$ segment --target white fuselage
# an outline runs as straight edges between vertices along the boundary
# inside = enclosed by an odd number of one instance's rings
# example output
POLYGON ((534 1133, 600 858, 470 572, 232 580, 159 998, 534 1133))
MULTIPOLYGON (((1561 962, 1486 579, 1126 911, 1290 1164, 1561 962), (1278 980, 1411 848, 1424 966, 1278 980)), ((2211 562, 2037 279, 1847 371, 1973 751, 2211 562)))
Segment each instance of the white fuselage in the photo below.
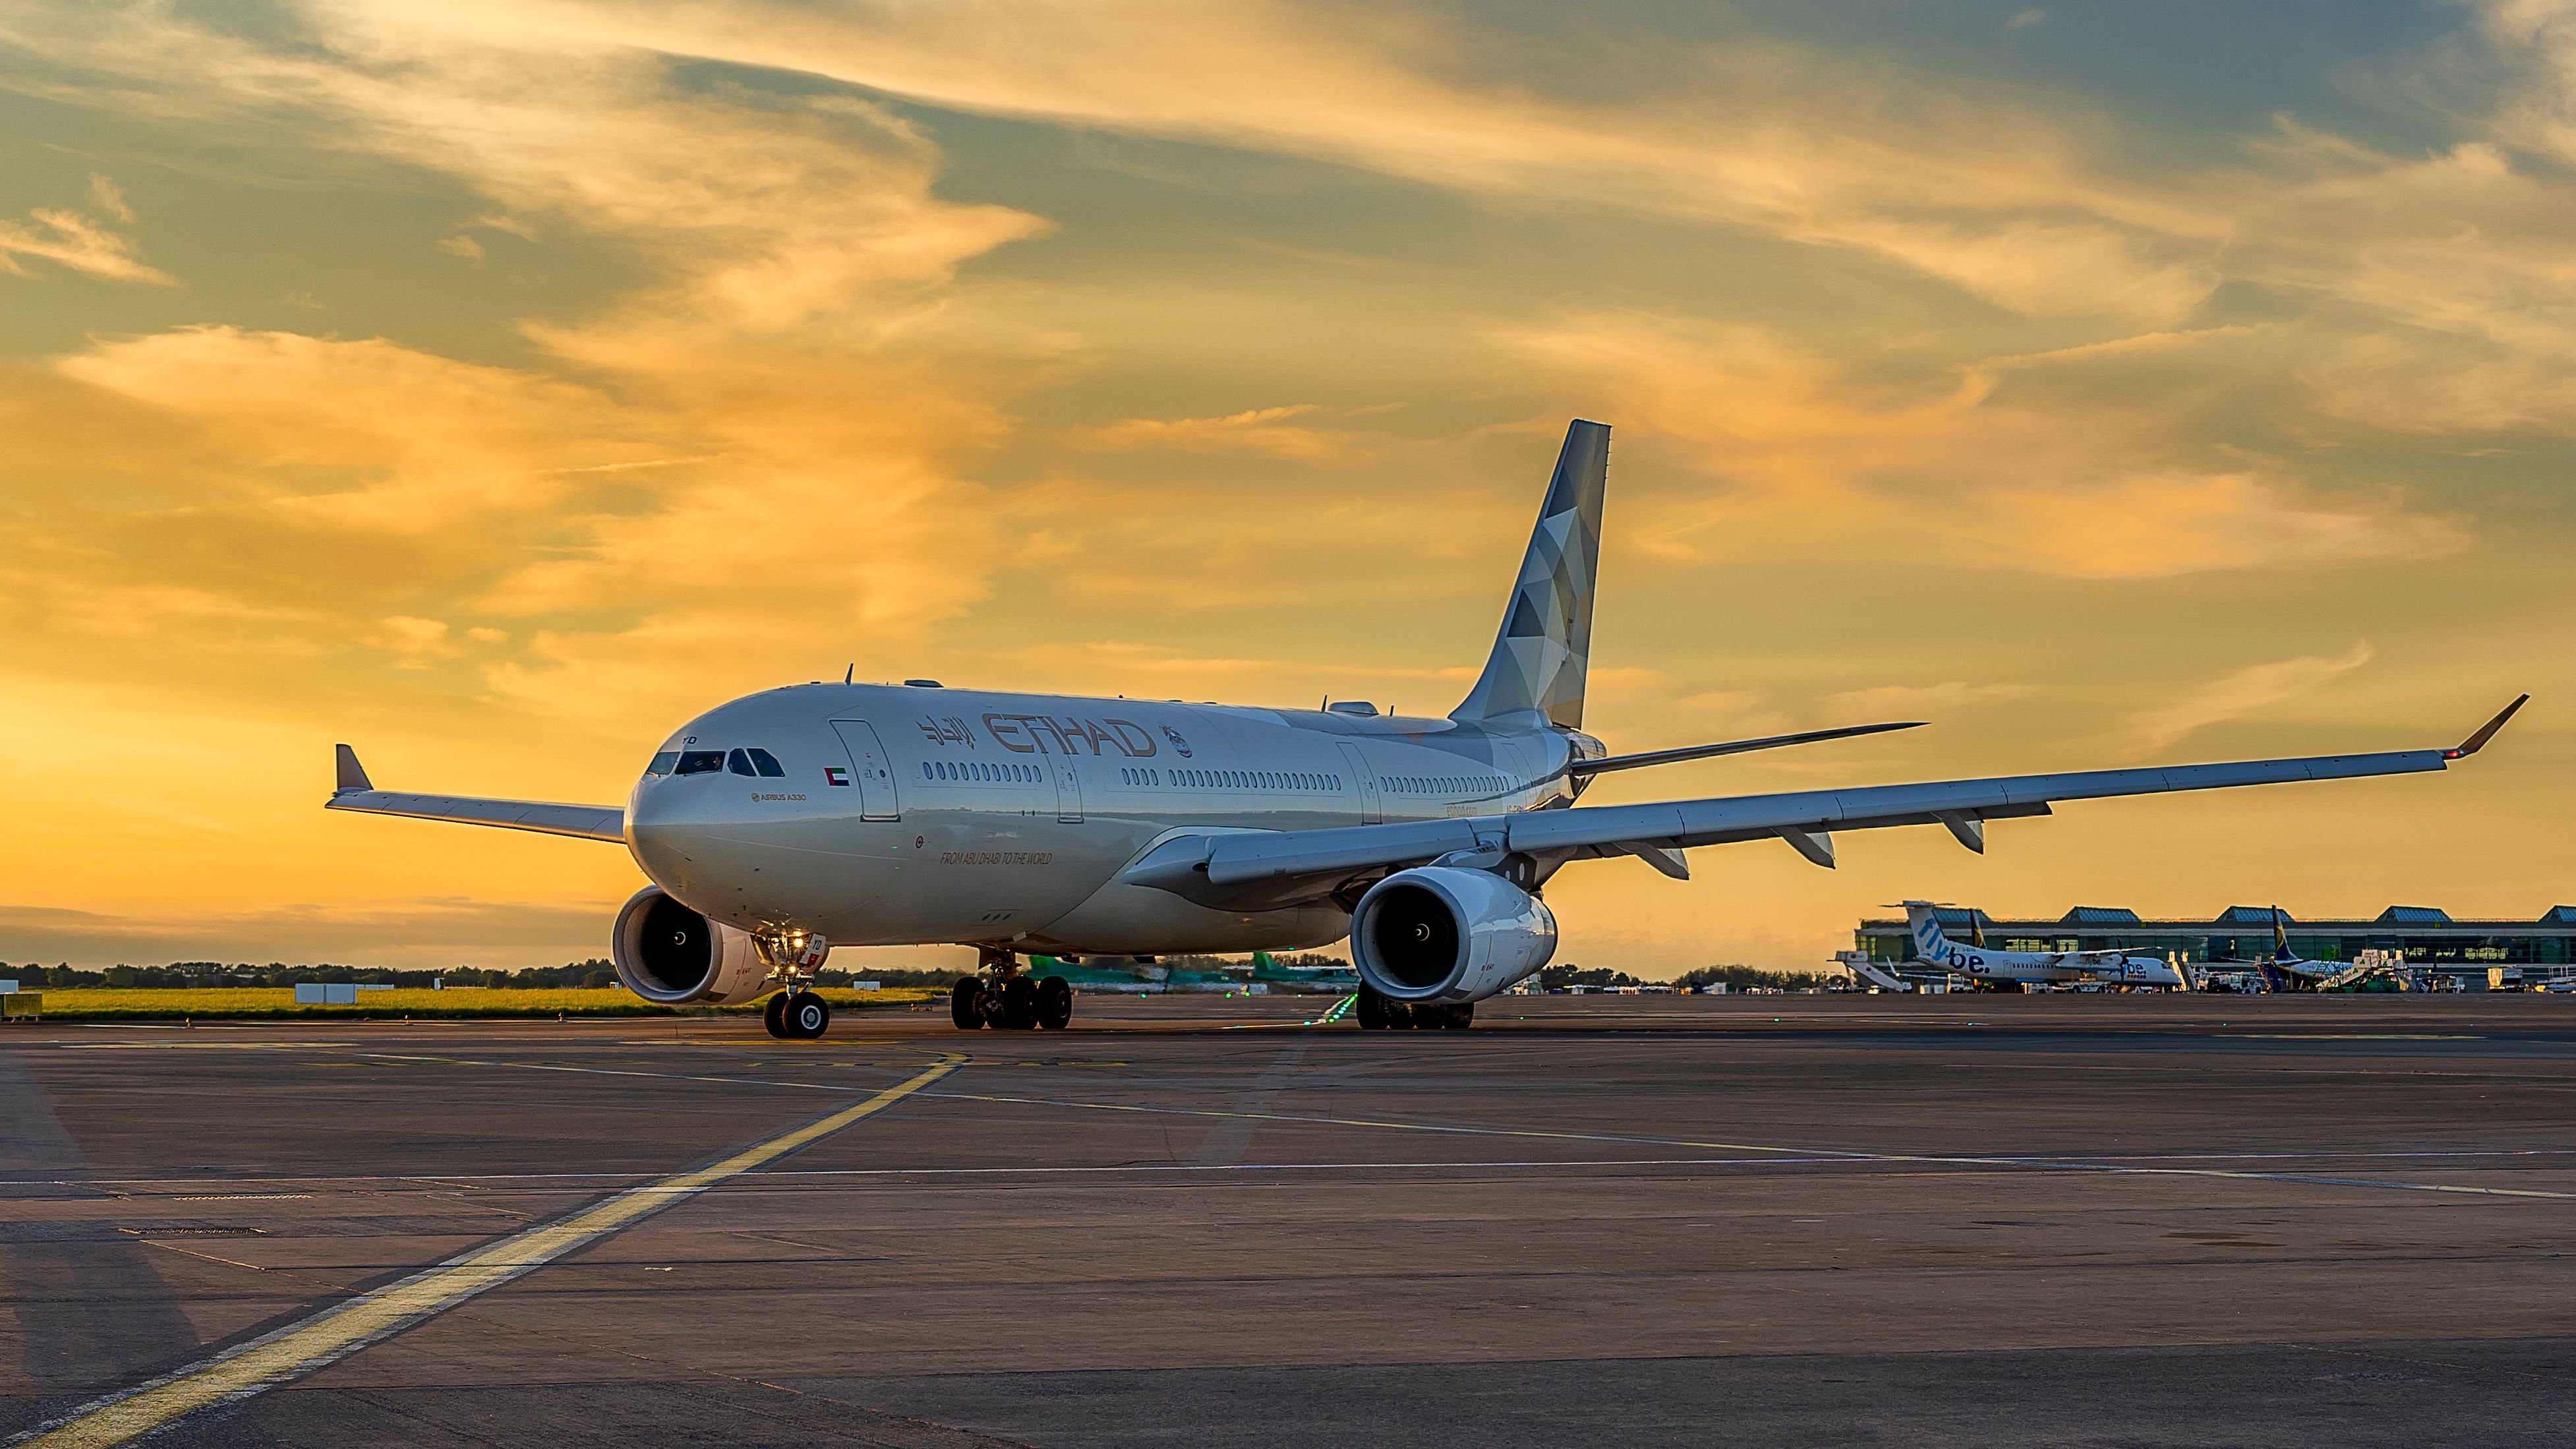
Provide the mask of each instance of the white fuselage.
POLYGON ((626 813, 627 844, 646 875, 685 905, 738 928, 803 930, 846 945, 958 942, 1109 955, 1297 949, 1336 941, 1348 930, 1347 906, 1329 901, 1269 911, 1224 912, 1116 878, 1140 854, 1180 831, 1291 830, 1525 810, 1572 799, 1566 767, 1583 737, 1553 728, 1509 732, 1447 720, 878 685, 811 685, 769 690, 716 707, 675 732, 631 794, 626 813))
POLYGON ((1905 908, 1917 958, 1933 966, 1981 980, 2032 983, 2095 981, 2141 985, 2188 986, 2177 969, 2166 962, 2109 951, 2063 953, 1999 950, 1952 941, 1942 930, 1928 903, 1910 901, 1905 908))
POLYGON ((2165 962, 2110 953, 2050 953, 1998 951, 1952 943, 1938 960, 1926 954, 1928 964, 1981 980, 2045 983, 2091 981, 2145 985, 2174 986, 2182 984, 2178 971, 2165 962))

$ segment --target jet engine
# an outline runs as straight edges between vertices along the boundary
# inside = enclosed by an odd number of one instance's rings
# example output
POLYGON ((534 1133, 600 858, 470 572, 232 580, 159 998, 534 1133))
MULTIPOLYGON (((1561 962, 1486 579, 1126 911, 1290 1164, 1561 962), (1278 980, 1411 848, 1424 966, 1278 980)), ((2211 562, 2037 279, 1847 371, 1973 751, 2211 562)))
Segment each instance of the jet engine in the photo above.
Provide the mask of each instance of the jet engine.
POLYGON ((1364 980, 1387 997, 1406 1002, 1465 1003, 1491 996, 1543 967, 1551 957, 1558 937, 1554 915, 1541 900, 1497 875, 1465 867, 1425 866, 1394 873, 1367 891, 1354 913, 1350 938, 1355 962, 1364 980))
POLYGON ((653 885, 633 895, 618 914, 613 934, 612 959, 620 981, 640 997, 659 1004, 700 1003, 725 1006, 754 1000, 772 984, 751 935, 739 929, 712 921, 653 885))

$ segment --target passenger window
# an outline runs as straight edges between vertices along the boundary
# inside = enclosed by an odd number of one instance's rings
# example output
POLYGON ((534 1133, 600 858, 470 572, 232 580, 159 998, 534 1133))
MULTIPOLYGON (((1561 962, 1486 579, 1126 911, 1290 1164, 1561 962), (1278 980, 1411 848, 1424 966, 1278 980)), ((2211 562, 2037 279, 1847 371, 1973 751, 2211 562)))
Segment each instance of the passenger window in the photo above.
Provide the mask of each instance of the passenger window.
POLYGON ((764 749, 752 748, 745 751, 759 776, 771 778, 782 778, 786 775, 783 768, 774 756, 764 749))
POLYGON ((725 753, 719 750, 682 751, 677 762, 675 773, 679 775, 719 772, 725 768, 725 753))
POLYGON ((654 754, 645 771, 646 776, 666 776, 673 773, 679 758, 678 752, 667 751, 654 754))

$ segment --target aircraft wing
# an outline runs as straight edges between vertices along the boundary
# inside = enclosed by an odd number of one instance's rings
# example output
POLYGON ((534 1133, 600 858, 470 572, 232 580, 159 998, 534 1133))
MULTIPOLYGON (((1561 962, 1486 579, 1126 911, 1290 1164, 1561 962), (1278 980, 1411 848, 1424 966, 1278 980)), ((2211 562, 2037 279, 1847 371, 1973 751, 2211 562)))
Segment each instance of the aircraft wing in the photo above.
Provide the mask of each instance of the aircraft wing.
POLYGON ((349 745, 336 745, 337 785, 325 808, 509 828, 618 843, 625 841, 623 808, 381 791, 374 788, 349 745))
POLYGON ((2523 701, 2518 700, 2459 747, 2392 752, 1989 778, 1524 812, 1442 820, 1281 832, 1236 832, 1176 837, 1149 851, 1122 878, 1201 899, 1294 899, 1299 885, 1340 881, 1367 870, 1425 863, 1452 854, 1493 856, 1516 852, 1554 861, 1634 853, 1675 874, 1680 849, 1755 839, 1782 838, 1815 864, 1831 867, 1833 831, 1941 823, 1970 849, 1983 850, 1983 820, 2050 814, 2053 802, 2244 786, 2436 771, 2482 746, 2523 701))

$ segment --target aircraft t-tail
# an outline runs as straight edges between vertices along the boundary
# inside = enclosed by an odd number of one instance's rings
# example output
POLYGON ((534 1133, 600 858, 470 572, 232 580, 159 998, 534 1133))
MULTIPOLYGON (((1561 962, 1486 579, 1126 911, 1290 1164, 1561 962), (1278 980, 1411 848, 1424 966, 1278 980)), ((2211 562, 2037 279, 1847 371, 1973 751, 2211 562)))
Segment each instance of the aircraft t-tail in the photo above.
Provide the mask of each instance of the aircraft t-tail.
POLYGON ((1734 842, 1778 840, 1818 866, 1833 866, 1835 832, 1934 824, 1981 852, 1988 820, 2047 815, 2058 801, 2441 770, 2485 744, 2512 707, 2457 747, 1681 799, 1593 808, 1576 802, 1600 774, 1911 727, 1901 721, 1615 756, 1582 726, 1611 429, 1580 419, 1569 427, 1490 654, 1472 690, 1443 718, 1390 717, 1361 702, 1310 711, 843 682, 773 688, 720 705, 679 727, 651 757, 622 807, 379 791, 344 744, 330 808, 538 831, 624 845, 650 881, 615 916, 611 953, 621 982, 654 1003, 745 1003, 774 991, 767 1023, 780 1036, 819 1036, 830 1011, 810 986, 831 945, 971 944, 982 964, 951 996, 957 1027, 1065 1027, 1074 1007, 1069 983, 1024 969, 1024 955, 1122 956, 1307 950, 1349 937, 1366 1027, 1465 1027, 1480 1001, 1541 969, 1555 950, 1558 926, 1542 894, 1555 873, 1574 861, 1633 856, 1670 877, 1687 878, 1686 850, 1734 842))
POLYGON ((1935 902, 1907 901, 1904 905, 1916 957, 1929 965, 1970 977, 1977 982, 2019 990, 2030 984, 2086 981, 2190 989, 2190 981, 2177 966, 2149 957, 2136 957, 2117 950, 2058 952, 2010 951, 1951 942, 1941 928, 1935 902))

